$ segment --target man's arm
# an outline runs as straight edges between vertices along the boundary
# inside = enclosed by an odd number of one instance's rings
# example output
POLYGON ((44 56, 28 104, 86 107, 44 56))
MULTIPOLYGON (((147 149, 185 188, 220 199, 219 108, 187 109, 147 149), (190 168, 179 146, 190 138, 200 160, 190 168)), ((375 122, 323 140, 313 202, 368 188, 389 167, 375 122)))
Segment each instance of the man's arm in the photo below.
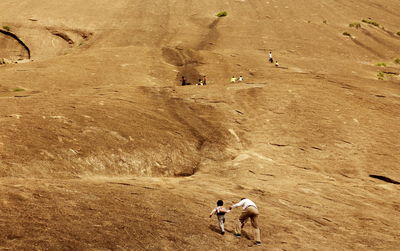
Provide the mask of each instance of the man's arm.
POLYGON ((244 200, 241 200, 240 202, 233 205, 229 207, 230 210, 234 209, 232 208, 240 207, 244 205, 244 200))
POLYGON ((220 212, 225 213, 231 212, 229 211, 231 210, 227 210, 227 209, 223 207, 224 208, 220 208, 220 212))

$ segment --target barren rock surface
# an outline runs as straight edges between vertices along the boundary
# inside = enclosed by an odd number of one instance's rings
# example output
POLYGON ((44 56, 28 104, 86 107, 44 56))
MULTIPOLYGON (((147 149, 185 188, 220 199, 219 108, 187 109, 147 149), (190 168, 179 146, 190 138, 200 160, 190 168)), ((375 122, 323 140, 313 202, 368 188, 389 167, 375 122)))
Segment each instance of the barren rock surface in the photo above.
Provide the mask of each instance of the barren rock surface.
POLYGON ((400 243, 400 65, 394 61, 400 57, 400 1, 345 0, 329 1, 257 0, 189 1, 167 0, 85 0, 26 0, 22 1, 2 0, 0 4, 0 61, 8 63, 0 65, 0 250, 241 250, 252 248, 263 250, 398 250, 400 243), (218 199, 223 199, 227 206, 245 196, 256 202, 260 209, 261 247, 253 247, 253 231, 248 223, 240 240, 233 237, 233 225, 241 210, 227 214, 227 235, 219 236, 216 218, 207 218, 218 199), (280 64, 279 68, 268 62, 269 50, 280 64), (208 80, 205 86, 194 85, 205 74, 208 80), (230 77, 244 76, 243 82, 230 83, 230 77), (183 75, 192 86, 179 86, 183 75), (227 17, 215 17, 219 11, 227 11, 227 17), (348 27, 357 22, 361 27, 348 27))

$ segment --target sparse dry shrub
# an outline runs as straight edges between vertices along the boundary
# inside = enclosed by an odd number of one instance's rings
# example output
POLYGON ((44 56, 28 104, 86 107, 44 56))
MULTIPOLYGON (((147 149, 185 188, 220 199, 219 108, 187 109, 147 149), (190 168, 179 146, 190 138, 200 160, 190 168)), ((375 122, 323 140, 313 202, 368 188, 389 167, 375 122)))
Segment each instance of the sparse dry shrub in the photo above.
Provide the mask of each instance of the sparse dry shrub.
POLYGON ((343 32, 342 35, 350 37, 352 37, 352 35, 351 34, 347 32, 343 32))
POLYGON ((361 24, 357 22, 355 22, 350 24, 349 23, 349 27, 358 29, 361 28, 361 24))
POLYGON ((218 13, 215 15, 218 17, 224 17, 228 15, 226 11, 222 11, 218 13))
POLYGON ((378 80, 384 80, 385 75, 384 74, 383 72, 378 72, 377 75, 378 80))
POLYGON ((372 20, 363 19, 362 22, 372 25, 378 27, 380 26, 378 23, 372 20))

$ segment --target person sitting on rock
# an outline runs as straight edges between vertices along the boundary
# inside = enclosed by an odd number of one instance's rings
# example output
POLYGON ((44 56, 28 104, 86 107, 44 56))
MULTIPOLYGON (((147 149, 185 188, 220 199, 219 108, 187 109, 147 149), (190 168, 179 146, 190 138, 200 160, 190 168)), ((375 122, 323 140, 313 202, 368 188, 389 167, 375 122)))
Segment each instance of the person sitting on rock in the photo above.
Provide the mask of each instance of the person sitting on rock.
POLYGON ((275 63, 275 67, 279 67, 279 64, 277 60, 275 63))
POLYGON ((200 79, 199 78, 197 86, 198 85, 203 85, 203 81, 204 80, 200 79))
POLYGON ((242 82, 244 79, 241 75, 238 79, 239 82, 242 82))

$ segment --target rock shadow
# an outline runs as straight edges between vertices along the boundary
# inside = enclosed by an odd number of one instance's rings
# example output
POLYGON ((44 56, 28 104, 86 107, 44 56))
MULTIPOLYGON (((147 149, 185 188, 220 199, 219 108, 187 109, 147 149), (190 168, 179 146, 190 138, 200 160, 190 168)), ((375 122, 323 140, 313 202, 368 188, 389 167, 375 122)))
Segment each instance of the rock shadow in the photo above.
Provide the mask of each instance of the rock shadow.
POLYGON ((17 41, 19 45, 23 47, 27 55, 26 58, 29 59, 31 58, 31 52, 29 48, 18 36, 13 33, 9 31, 3 30, 0 29, 0 34, 2 34, 13 39, 17 41))
POLYGON ((388 183, 396 184, 400 184, 400 182, 394 180, 385 176, 377 175, 369 175, 369 177, 380 180, 384 181, 388 183))

